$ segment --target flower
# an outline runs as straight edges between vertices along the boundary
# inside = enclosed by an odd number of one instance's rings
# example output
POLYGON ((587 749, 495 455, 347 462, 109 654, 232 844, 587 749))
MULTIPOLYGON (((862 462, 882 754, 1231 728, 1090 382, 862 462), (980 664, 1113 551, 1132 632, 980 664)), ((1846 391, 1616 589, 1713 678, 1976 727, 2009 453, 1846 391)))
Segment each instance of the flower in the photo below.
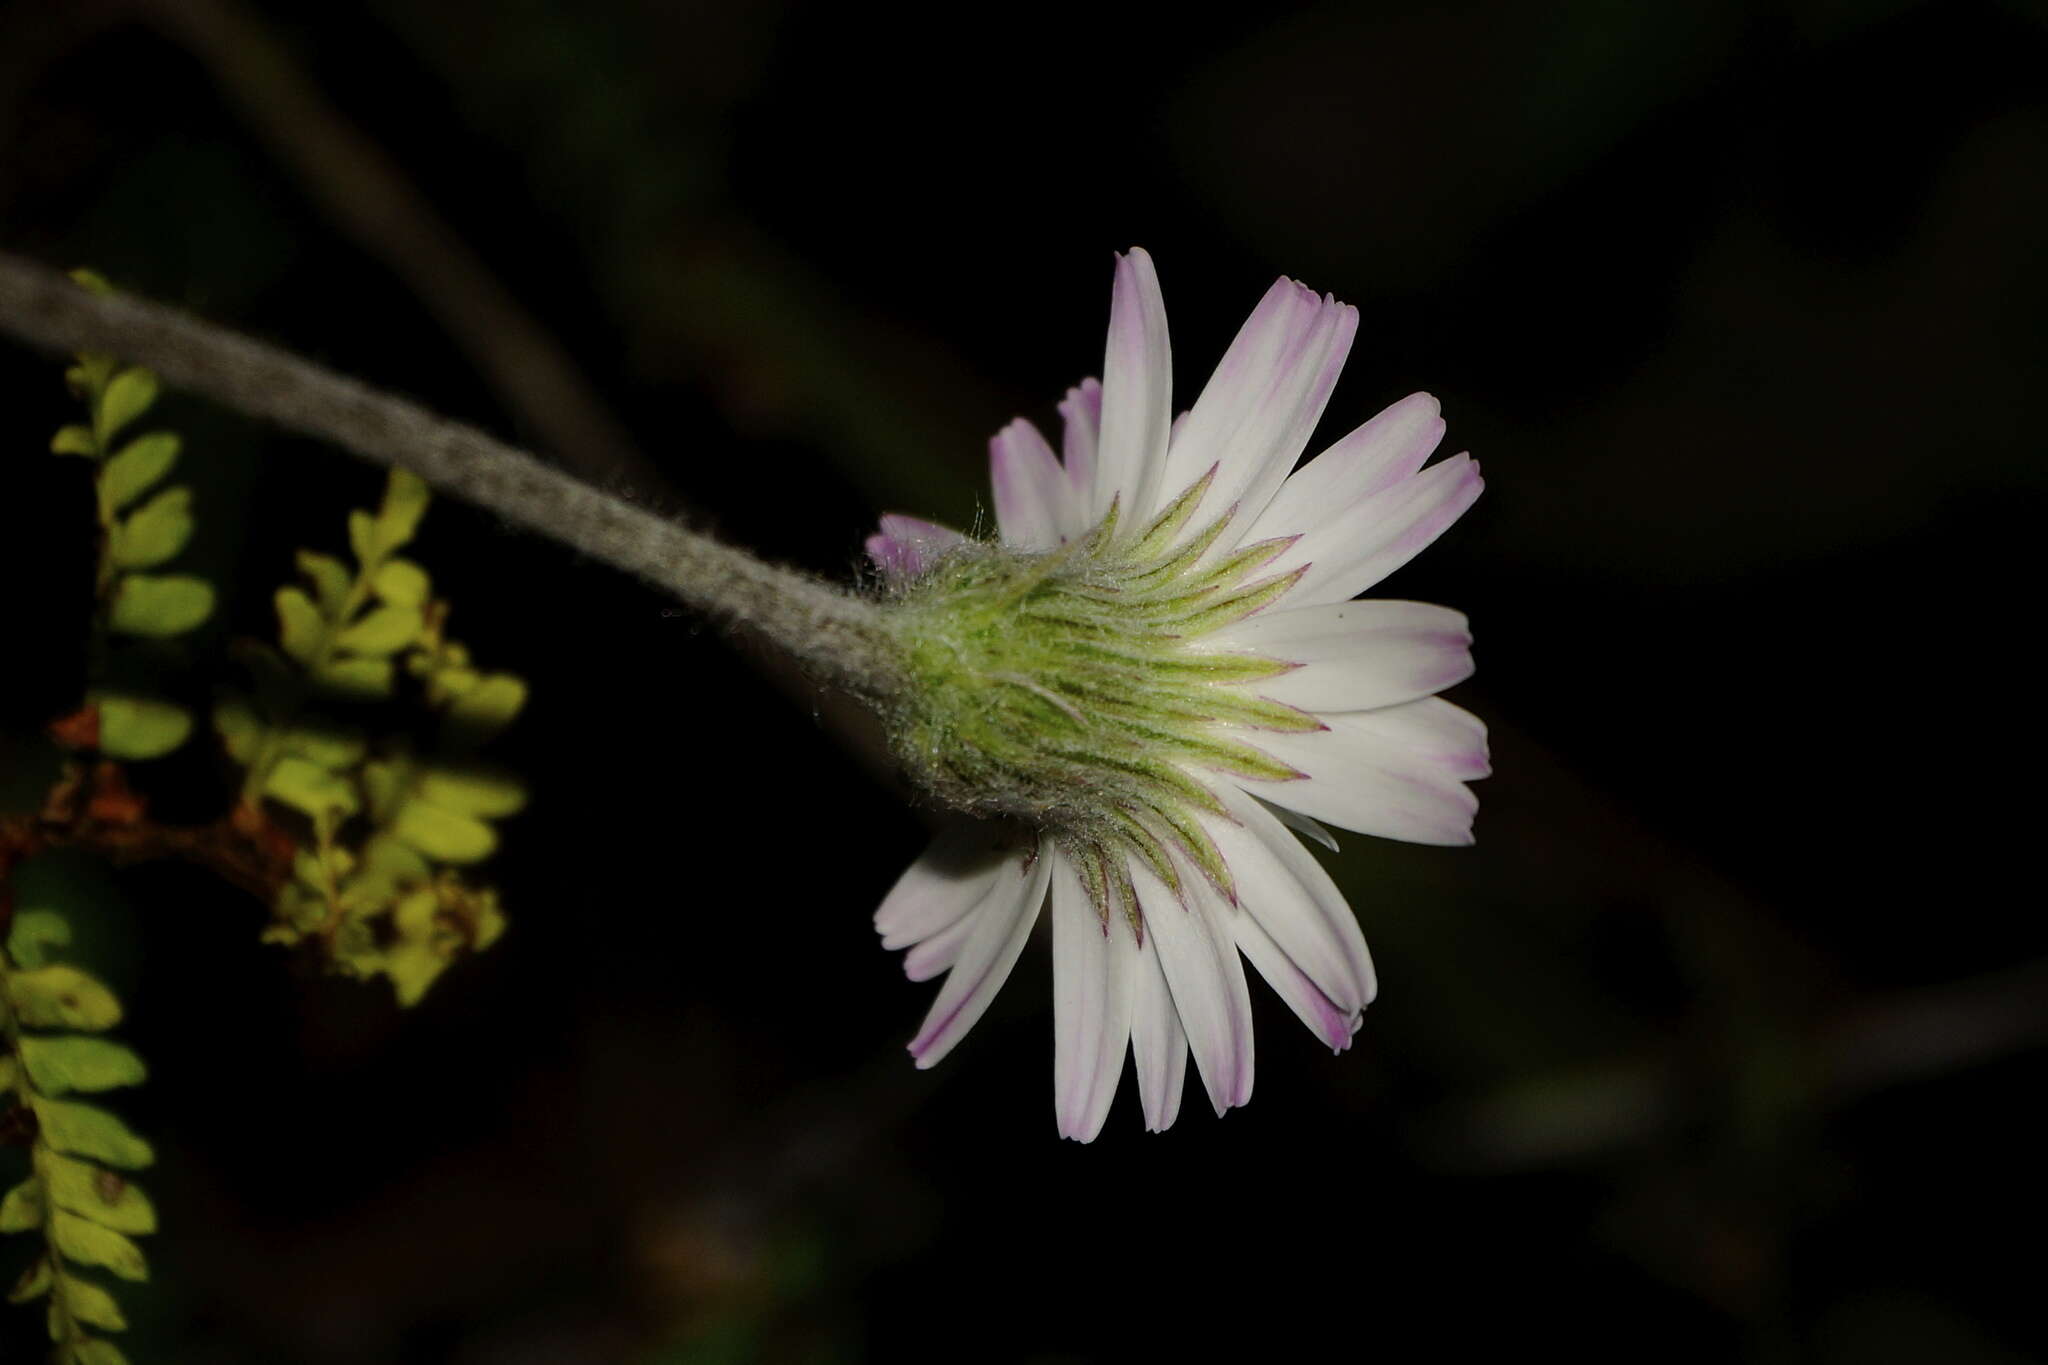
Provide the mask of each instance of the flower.
POLYGON ((1296 470, 1357 330, 1357 310, 1285 278, 1271 286, 1190 410, 1172 420, 1168 333, 1152 260, 1138 249, 1118 258, 1103 375, 1066 393, 1061 456, 1027 420, 1014 421, 990 443, 998 542, 979 541, 914 517, 886 516, 866 545, 889 591, 889 617, 912 683, 890 724, 897 755, 931 793, 977 819, 941 836, 886 895, 874 923, 913 981, 947 975, 910 1049, 920 1069, 943 1059, 987 1009, 1049 902, 1054 963, 1055 1103, 1059 1133, 1086 1142, 1100 1132, 1130 1050, 1147 1128, 1163 1131, 1178 1114, 1189 1052, 1217 1114, 1248 1101, 1253 1085, 1252 1022, 1242 956, 1333 1051, 1345 1050, 1377 988, 1365 941, 1343 894, 1291 830, 1336 847, 1319 822, 1388 838, 1442 845, 1469 844, 1476 801, 1465 784, 1489 772, 1484 724, 1435 694, 1472 673, 1466 618, 1442 606, 1356 598, 1433 541, 1482 491, 1477 465, 1463 453, 1424 468, 1445 427, 1426 393, 1400 400, 1296 470))

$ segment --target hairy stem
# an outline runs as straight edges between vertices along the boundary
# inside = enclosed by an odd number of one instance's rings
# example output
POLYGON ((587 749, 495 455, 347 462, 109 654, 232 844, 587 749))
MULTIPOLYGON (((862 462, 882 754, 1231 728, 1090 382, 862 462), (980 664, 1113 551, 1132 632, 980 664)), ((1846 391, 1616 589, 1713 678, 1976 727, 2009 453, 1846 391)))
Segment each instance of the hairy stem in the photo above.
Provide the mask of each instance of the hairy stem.
POLYGON ((606 494, 483 432, 264 344, 145 300, 91 294, 47 266, 0 252, 0 330, 49 351, 108 351, 155 371, 170 383, 300 433, 328 440, 364 458, 409 469, 435 487, 643 579, 708 613, 754 628, 834 682, 870 697, 888 697, 900 689, 896 657, 872 603, 798 570, 763 562, 747 552, 606 494))

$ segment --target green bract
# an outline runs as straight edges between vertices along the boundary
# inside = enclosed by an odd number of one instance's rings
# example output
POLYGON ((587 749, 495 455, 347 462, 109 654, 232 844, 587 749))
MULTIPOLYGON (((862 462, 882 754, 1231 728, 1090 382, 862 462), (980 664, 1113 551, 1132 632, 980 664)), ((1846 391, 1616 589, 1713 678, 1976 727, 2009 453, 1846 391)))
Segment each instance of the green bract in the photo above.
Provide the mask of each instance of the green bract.
POLYGON ((1256 747, 1256 731, 1302 733, 1324 728, 1313 715, 1231 686, 1277 676, 1295 665, 1261 655, 1204 648, 1201 638, 1278 600, 1301 573, 1259 574, 1291 542, 1275 538, 1211 556, 1228 515, 1190 534, 1182 533, 1209 484, 1205 476, 1140 532, 1118 536, 1116 508, 1097 529, 1050 552, 1021 551, 983 542, 962 542, 899 591, 889 616, 911 685, 891 721, 896 754, 924 787, 948 805, 975 816, 1018 818, 1061 839, 1100 906, 1132 904, 1123 853, 1138 855, 1171 887, 1179 883, 1168 845, 1179 848, 1226 895, 1232 894, 1229 870, 1195 815, 1224 809, 1197 774, 1203 770, 1270 782, 1302 776, 1256 747))

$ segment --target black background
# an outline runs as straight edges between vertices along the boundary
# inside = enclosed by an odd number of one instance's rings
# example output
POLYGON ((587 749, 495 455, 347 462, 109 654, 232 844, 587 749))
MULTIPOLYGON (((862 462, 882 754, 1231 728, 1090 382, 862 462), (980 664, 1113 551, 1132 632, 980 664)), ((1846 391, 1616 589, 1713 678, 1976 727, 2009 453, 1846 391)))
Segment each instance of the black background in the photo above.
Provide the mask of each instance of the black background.
MULTIPOLYGON (((1160 263, 1185 405, 1266 283, 1284 271, 1360 306, 1363 323, 1322 439, 1425 387, 1490 481, 1475 512, 1382 591, 1468 611, 1481 671, 1454 696, 1493 724, 1496 765, 1468 851, 1349 840, 1333 864, 1373 942, 1384 988, 1351 1052, 1333 1060, 1260 988, 1258 1098, 1218 1122, 1195 1093, 1167 1136, 1144 1135, 1129 1084, 1094 1146, 1054 1137, 1047 962, 1033 952, 964 1047, 929 1074, 901 1053, 929 998, 875 945, 868 914, 924 838, 924 820, 831 721, 831 702, 611 572, 455 504, 436 504, 419 549, 480 659, 531 679, 533 704, 503 748, 536 789, 495 867, 513 928, 410 1011, 256 942, 264 908, 189 868, 59 869, 109 909, 108 960, 153 1077, 120 1106, 159 1146, 154 1283, 128 1292, 137 1361, 1104 1361, 1319 1350, 1345 1357, 2006 1363, 2038 1351, 2038 1094, 2048 966, 2031 868, 2031 746, 2042 469, 2048 25, 2033 3, 1389 4, 1171 15, 1104 5, 986 11, 611 0, 240 8, 166 3, 0 6, 0 244, 196 310, 554 454, 590 477, 785 561, 844 578, 880 510, 971 522, 985 503, 985 437, 1099 367, 1112 250, 1142 243, 1160 263), (555 347, 619 435, 571 425, 554 390, 500 371, 510 306, 555 347)), ((0 347, 8 726, 23 734, 76 699, 93 550, 84 466, 40 453, 71 412, 56 362, 0 347)), ((374 501, 382 477, 336 452, 172 396, 223 612, 178 688, 230 677, 225 636, 262 633, 295 545, 340 549, 344 510, 374 501)), ((227 776, 195 750, 160 799, 203 815, 227 776)), ((35 1357, 39 1314, 0 1317, 0 1359, 35 1357)))

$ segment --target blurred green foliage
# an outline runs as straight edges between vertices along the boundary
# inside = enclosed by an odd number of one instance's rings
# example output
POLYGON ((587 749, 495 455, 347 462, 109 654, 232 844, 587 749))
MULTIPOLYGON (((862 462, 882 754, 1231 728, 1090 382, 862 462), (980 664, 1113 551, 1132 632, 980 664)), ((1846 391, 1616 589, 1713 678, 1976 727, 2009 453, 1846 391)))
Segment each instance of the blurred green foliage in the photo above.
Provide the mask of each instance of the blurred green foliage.
POLYGON ((147 1072, 134 1051, 100 1035, 121 1022, 121 1005, 101 980, 64 959, 73 937, 70 921, 61 909, 17 906, 0 957, 0 1095, 30 1116, 29 1173, 0 1200, 0 1233, 41 1232, 43 1244, 8 1294, 10 1303, 46 1300, 49 1332, 62 1365, 117 1365, 126 1357, 93 1331, 120 1332, 128 1324, 108 1287, 80 1271, 98 1268, 130 1282, 148 1279, 147 1262, 132 1237, 157 1231, 156 1213, 148 1197, 124 1172, 148 1166, 155 1160, 151 1147, 108 1109, 70 1097, 139 1084, 147 1072))
MULTIPOLYGON (((87 422, 61 428, 49 444, 53 452, 93 460, 101 546, 97 588, 106 629, 113 634, 163 641, 192 632, 212 614, 216 597, 211 583, 189 575, 147 573, 181 554, 193 536, 192 490, 184 486, 157 487, 178 460, 181 440, 171 432, 153 431, 122 439, 155 402, 159 383, 148 369, 121 367, 114 355, 86 353, 65 373, 68 384, 87 406, 87 422)), ((134 760, 161 757, 182 744, 192 731, 192 718, 184 708, 158 698, 102 688, 89 698, 98 708, 98 750, 109 758, 134 760)), ((104 294, 112 288, 94 271, 74 272, 80 286, 104 294)))
POLYGON ((408 1006, 462 953, 490 946, 505 927, 495 890, 470 885, 456 869, 488 858, 499 842, 492 822, 518 812, 526 800, 523 786, 509 774, 468 761, 467 754, 509 725, 525 703, 526 686, 513 675, 478 670, 465 647, 444 634, 449 604, 433 597, 427 570, 398 554, 412 539, 427 504, 427 487, 413 475, 394 470, 380 508, 351 512, 347 526, 355 564, 308 550, 297 555, 306 586, 285 586, 274 595, 279 625, 277 647, 251 642, 241 652, 255 683, 252 693, 226 697, 213 718, 229 755, 244 768, 241 799, 246 813, 266 802, 286 808, 311 831, 300 843, 265 940, 283 944, 318 943, 338 969, 360 977, 385 975, 408 1006), (438 732, 434 758, 422 757, 406 738, 373 741, 330 706, 391 698, 402 676, 412 680, 438 732))
MULTIPOLYGON (((81 354, 65 376, 87 413, 51 440, 53 453, 91 460, 100 539, 88 687, 80 710, 49 725, 53 762, 37 766, 49 785, 7 790, 16 805, 0 821, 0 1136, 25 1143, 30 1169, 0 1200, 0 1233, 41 1233, 43 1243, 8 1295, 14 1303, 47 1302, 48 1331, 62 1365, 119 1365, 126 1357, 99 1333, 125 1330, 122 1307, 88 1269, 140 1282, 149 1268, 133 1237, 157 1230, 152 1202, 124 1173, 153 1163, 153 1147, 106 1108, 74 1097, 143 1083, 147 1070, 133 1050, 102 1035, 122 1021, 123 1006, 107 982, 70 959, 77 912, 92 899, 64 878, 26 875, 65 844, 124 861, 176 853, 271 892, 276 919, 262 934, 267 942, 315 945, 332 968, 359 978, 387 977, 402 1005, 415 1004, 455 959, 493 943, 505 929, 496 891, 463 874, 497 848, 495 824, 524 806, 524 785, 474 755, 520 713, 528 691, 520 678, 475 667, 467 647, 446 635, 449 602, 434 596, 428 570, 398 553, 411 543, 430 499, 419 478, 394 470, 379 508, 347 518, 353 564, 307 549, 296 556, 304 583, 277 590, 278 644, 238 643, 254 688, 223 693, 212 718, 228 758, 243 770, 235 808, 208 827, 170 826, 151 818, 151 801, 178 795, 159 779, 139 795, 121 765, 168 758, 193 736, 192 712, 174 700, 108 683, 130 647, 159 649, 191 633, 215 612, 214 586, 198 576, 156 572, 192 543, 196 524, 191 488, 163 484, 182 454, 177 434, 134 430, 159 395, 156 375, 103 354, 81 354)), ((78 271, 79 287, 108 292, 100 275, 78 271)), ((163 770, 204 789, 203 769, 163 770)))

